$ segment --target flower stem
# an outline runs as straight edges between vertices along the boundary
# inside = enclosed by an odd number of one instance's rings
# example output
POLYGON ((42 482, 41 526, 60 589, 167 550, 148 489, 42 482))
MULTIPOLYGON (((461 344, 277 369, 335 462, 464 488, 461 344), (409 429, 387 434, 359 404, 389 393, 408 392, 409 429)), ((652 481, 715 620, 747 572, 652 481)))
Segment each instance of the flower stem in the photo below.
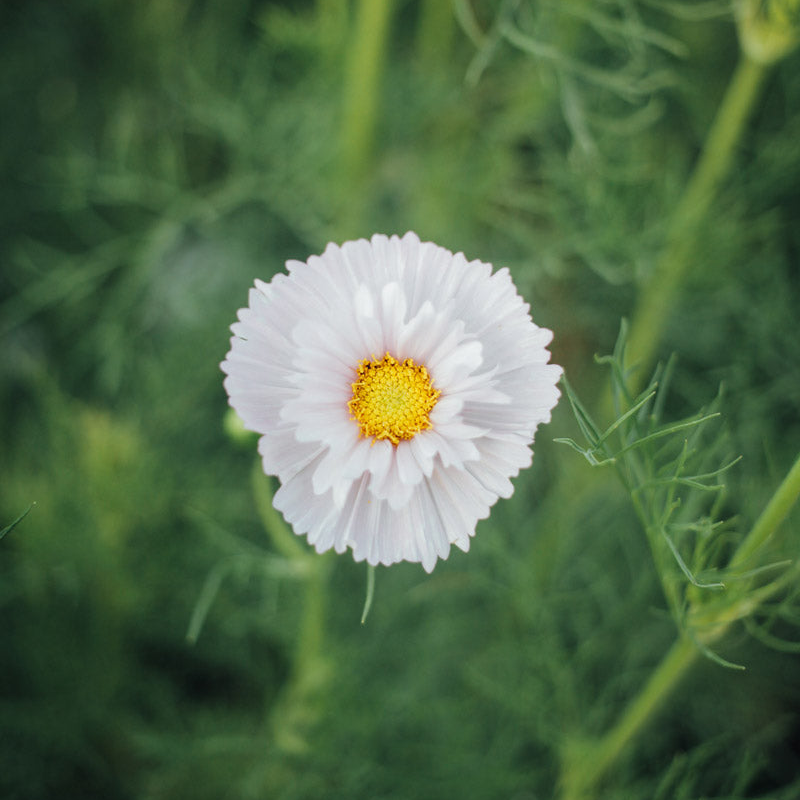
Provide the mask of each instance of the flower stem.
POLYGON ((696 658, 699 652, 695 644, 686 636, 677 640, 638 695, 630 704, 616 725, 595 743, 577 743, 567 751, 567 757, 562 777, 562 796, 564 800, 581 800, 589 796, 610 767, 614 764, 628 744, 658 709, 696 658))
POLYGON ((326 591, 327 559, 320 556, 307 556, 309 569, 305 581, 302 616, 288 681, 270 713, 270 723, 277 748, 289 753, 301 753, 308 750, 307 734, 319 717, 319 699, 329 678, 329 665, 323 654, 323 649, 326 591))
MULTIPOLYGON (((580 742, 566 749, 562 780, 563 800, 577 800, 589 796, 608 770, 617 760, 630 742, 647 723, 668 696, 699 653, 698 643, 685 635, 677 640, 639 693, 629 705, 615 726, 597 741, 592 743, 580 742)), ((800 457, 798 457, 751 530, 732 558, 729 567, 741 566, 769 539, 800 497, 800 457)), ((722 637, 736 620, 751 614, 772 591, 772 587, 768 587, 761 598, 753 596, 744 599, 738 594, 732 595, 731 603, 722 609, 715 609, 712 615, 695 633, 701 645, 709 645, 722 637)))
POLYGON ((327 569, 328 559, 307 550, 288 527, 272 504, 272 495, 269 479, 262 473, 260 463, 256 462, 252 477, 256 506, 263 525, 277 551, 299 567, 298 571, 303 581, 303 603, 298 636, 295 646, 290 675, 283 691, 270 713, 270 722, 277 747, 287 752, 302 752, 307 749, 305 734, 317 718, 316 699, 328 678, 328 665, 323 655, 323 649, 327 569))
POLYGON ((257 511, 262 524, 274 547, 282 555, 291 561, 302 561, 308 558, 308 554, 306 550, 284 521, 279 513, 274 507, 272 501, 273 496, 269 478, 262 471, 260 462, 256 461, 251 475, 252 487, 257 511))
POLYGON ((738 548, 731 560, 730 567, 737 567, 746 563, 752 556, 773 534, 800 496, 800 455, 797 459, 757 520, 750 532, 738 548))
POLYGON ((662 332, 681 284, 690 265, 700 226, 715 196, 719 183, 729 171, 734 161, 735 149, 757 98, 768 68, 742 54, 712 126, 694 171, 669 224, 664 250, 635 308, 628 343, 629 363, 639 365, 638 380, 643 380, 650 371, 662 332))
POLYGON ((417 55, 421 72, 426 75, 432 74, 434 70, 441 69, 443 65, 448 63, 455 26, 455 20, 452 3, 439 0, 422 0, 416 37, 417 55))
POLYGON ((367 585, 365 601, 361 619, 361 625, 365 624, 368 615, 371 608, 374 596, 375 578, 375 567, 369 564, 367 566, 367 585))
POLYGON ((356 12, 355 31, 348 48, 348 55, 345 65, 343 108, 343 119, 341 131, 341 148, 342 170, 348 181, 361 179, 368 166, 376 122, 380 78, 382 73, 386 47, 386 41, 394 0, 358 0, 356 12))

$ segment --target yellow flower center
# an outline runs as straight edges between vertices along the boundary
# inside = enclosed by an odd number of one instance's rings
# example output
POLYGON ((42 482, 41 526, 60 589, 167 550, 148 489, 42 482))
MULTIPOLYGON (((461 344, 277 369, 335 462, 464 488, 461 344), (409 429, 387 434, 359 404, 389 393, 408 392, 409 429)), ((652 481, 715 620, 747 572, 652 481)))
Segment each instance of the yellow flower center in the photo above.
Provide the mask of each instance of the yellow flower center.
POLYGON ((362 360, 357 368, 357 379, 352 385, 353 393, 348 405, 352 418, 359 424, 361 436, 370 436, 377 440, 389 439, 396 446, 401 439, 410 440, 417 433, 431 427, 429 416, 440 395, 440 391, 434 389, 426 368, 409 358, 399 362, 387 352, 381 360, 362 360))

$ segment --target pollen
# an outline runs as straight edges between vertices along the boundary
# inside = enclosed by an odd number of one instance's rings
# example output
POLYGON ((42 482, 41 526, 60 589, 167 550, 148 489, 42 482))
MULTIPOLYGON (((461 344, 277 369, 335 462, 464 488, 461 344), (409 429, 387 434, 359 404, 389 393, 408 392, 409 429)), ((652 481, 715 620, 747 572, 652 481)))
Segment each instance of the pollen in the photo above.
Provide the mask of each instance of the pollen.
POLYGON ((362 360, 356 369, 357 379, 352 385, 352 397, 348 404, 352 419, 358 423, 361 436, 371 437, 375 440, 389 440, 395 447, 402 440, 409 440, 418 433, 431 427, 429 416, 441 393, 434 388, 427 369, 408 358, 400 362, 387 352, 381 360, 362 360))

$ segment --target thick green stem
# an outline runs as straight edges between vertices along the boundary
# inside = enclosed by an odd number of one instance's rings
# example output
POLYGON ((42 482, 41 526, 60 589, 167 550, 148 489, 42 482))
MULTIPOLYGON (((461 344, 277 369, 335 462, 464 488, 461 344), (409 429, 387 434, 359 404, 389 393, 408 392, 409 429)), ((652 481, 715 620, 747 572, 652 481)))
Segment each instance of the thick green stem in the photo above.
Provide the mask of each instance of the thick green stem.
POLYGON ((428 75, 448 63, 455 27, 455 20, 452 3, 439 0, 422 0, 420 16, 417 32, 417 48, 418 64, 422 73, 428 75))
POLYGON ((328 678, 328 666, 323 654, 326 584, 328 559, 308 550, 289 528, 273 505, 270 483, 257 461, 252 477, 256 506, 263 525, 276 550, 298 567, 303 583, 303 604, 299 631, 294 650, 290 675, 282 694, 269 715, 275 741, 279 748, 288 752, 301 752, 307 748, 305 734, 317 717, 316 697, 328 678))
POLYGON ((290 677, 279 699, 271 711, 270 722, 276 745, 283 751, 297 753, 308 750, 307 735, 317 720, 319 713, 319 698, 329 677, 329 665, 323 654, 323 648, 326 590, 327 560, 319 556, 306 556, 315 560, 310 563, 304 586, 303 608, 298 637, 295 647, 290 677))
POLYGON ((354 33, 348 44, 348 55, 345 65, 343 109, 343 117, 341 131, 341 148, 342 168, 346 178, 359 180, 369 165, 376 122, 380 81, 385 58, 386 42, 394 0, 358 0, 354 33))
MULTIPOLYGON (((628 362, 639 366, 638 378, 641 382, 649 374, 664 327, 692 259, 700 227, 716 194, 718 186, 733 164, 736 147, 768 71, 768 64, 758 63, 743 53, 708 136, 696 168, 672 217, 661 258, 635 309, 627 348, 628 362)), ((597 795, 597 787, 631 742, 651 720, 699 654, 697 643, 684 634, 673 646, 613 727, 596 741, 571 742, 565 749, 561 785, 563 800, 584 800, 597 795)), ((728 565, 733 568, 745 565, 774 533, 800 495, 800 461, 799 457, 728 565)), ((728 609, 714 609, 712 623, 704 627, 701 644, 708 645, 722 637, 734 621, 752 612, 759 602, 758 595, 743 599, 739 594, 728 609)), ((639 388, 633 383, 631 391, 634 395, 639 388)), ((610 406, 610 392, 605 400, 610 406)))
POLYGON ((662 333, 687 270, 694 263, 692 256, 700 227, 716 194, 719 183, 729 171, 734 161, 735 149, 757 98, 768 68, 742 55, 708 135, 696 168, 672 217, 667 234, 664 251, 634 310, 627 352, 629 363, 639 365, 639 381, 646 379, 652 365, 662 333))
MULTIPOLYGON (((579 742, 567 748, 562 776, 563 800, 582 800, 589 797, 612 765, 616 762, 627 746, 648 722, 669 695, 699 653, 698 644, 685 635, 676 642, 613 728, 595 742, 579 742)), ((772 535, 800 497, 800 458, 799 456, 751 530, 732 558, 729 566, 733 568, 745 564, 772 535)), ((759 593, 743 596, 738 593, 732 594, 730 603, 709 610, 705 619, 698 615, 693 619, 698 639, 702 645, 709 645, 723 637, 733 623, 752 613, 773 591, 774 586, 767 586, 759 593)))
POLYGON ((592 743, 576 743, 568 749, 562 777, 562 800, 583 800, 592 796, 594 789, 610 767, 615 763, 628 744, 640 731, 666 699, 698 655, 697 646, 685 636, 676 642, 635 699, 630 704, 616 725, 599 740, 592 743))
POLYGON ((273 496, 269 478, 262 471, 260 462, 256 460, 251 475, 252 487, 257 511, 263 526, 277 552, 291 561, 301 562, 309 556, 307 551, 285 522, 278 511, 274 507, 272 501, 273 496))
POLYGON ((741 544, 731 560, 730 567, 736 567, 744 565, 767 541, 773 534, 800 496, 800 455, 759 517, 748 535, 741 544))
POLYGON ((371 164, 379 101, 381 79, 386 51, 386 43, 394 0, 360 0, 357 4, 355 25, 352 37, 348 39, 344 78, 343 115, 340 132, 340 187, 337 235, 343 238, 354 238, 363 233, 361 228, 368 205, 367 178, 371 164))

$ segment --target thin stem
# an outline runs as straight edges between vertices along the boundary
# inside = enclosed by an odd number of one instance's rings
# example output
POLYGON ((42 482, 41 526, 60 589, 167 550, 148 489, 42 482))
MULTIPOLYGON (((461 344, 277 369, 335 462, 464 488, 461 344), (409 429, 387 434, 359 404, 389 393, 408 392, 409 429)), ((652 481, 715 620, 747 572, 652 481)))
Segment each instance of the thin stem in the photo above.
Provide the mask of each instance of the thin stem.
POLYGON ((746 563, 758 549, 762 547, 773 534, 800 496, 800 456, 799 456, 747 536, 736 551, 730 563, 730 567, 737 567, 746 563))
POLYGON ((276 745, 287 752, 302 752, 307 748, 305 733, 317 717, 315 698, 327 679, 328 669, 323 653, 327 566, 329 560, 306 549, 289 528, 273 505, 269 479, 262 473, 260 463, 256 461, 252 475, 252 482, 257 510, 265 529, 277 551, 299 568, 298 573, 303 576, 303 604, 298 636, 295 646, 290 676, 280 697, 271 711, 270 718, 276 745))
POLYGON ((735 71, 708 135, 701 155, 692 176, 674 213, 667 234, 665 248, 652 276, 638 302, 633 317, 628 345, 629 363, 639 365, 638 380, 649 373, 664 328, 679 289, 688 269, 694 262, 692 257, 701 223, 715 197, 719 183, 730 170, 734 160, 735 150, 769 67, 756 63, 743 54, 735 71))
MULTIPOLYGON (((668 696, 699 653, 698 643, 702 646, 709 645, 723 637, 733 623, 748 616, 781 586, 779 581, 745 597, 735 596, 732 603, 723 608, 715 608, 705 620, 699 615, 693 620, 699 643, 684 635, 675 643, 640 692, 629 705, 617 724, 596 742, 577 744, 566 753, 562 782, 564 800, 577 800, 585 797, 599 782, 635 736, 647 723, 668 696)), ((799 456, 730 562, 731 567, 741 566, 769 539, 800 497, 800 458, 799 456)))
POLYGON ((324 631, 325 603, 325 575, 327 571, 327 560, 322 557, 315 557, 315 565, 309 576, 301 626, 295 652, 294 681, 306 690, 313 688, 317 683, 324 631))
POLYGON ((309 556, 308 552, 289 528, 279 513, 274 507, 272 501, 273 497, 269 479, 262 471, 260 462, 256 461, 251 475, 252 487, 258 514, 264 528, 276 550, 286 558, 295 561, 301 561, 309 556))
POLYGON ((12 530, 25 518, 32 508, 35 503, 31 503, 25 511, 21 514, 12 522, 1 530, 0 531, 0 540, 8 533, 12 530))
MULTIPOLYGON (((638 380, 649 373, 665 324, 692 259, 700 227, 716 194, 718 185, 733 165, 735 150, 769 67, 756 63, 743 53, 708 135, 698 163, 671 220, 664 250, 652 277, 636 307, 627 346, 628 362, 639 365, 638 380)), ((698 643, 683 635, 673 646, 613 727, 597 741, 572 743, 566 750, 562 775, 563 800, 578 800, 590 796, 633 739, 653 717, 699 654, 698 643)), ((772 535, 800 495, 800 462, 799 458, 732 559, 730 566, 734 567, 745 563, 772 535)), ((708 645, 725 634, 734 619, 721 620, 719 624, 706 630, 701 644, 708 645)), ((631 390, 635 395, 639 389, 634 381, 631 390)), ((611 396, 609 391, 604 404, 610 406, 611 396)))
POLYGON ((631 741, 660 707, 694 661, 699 652, 696 646, 690 639, 683 637, 676 642, 657 668, 639 694, 630 704, 616 725, 597 742, 589 744, 576 744, 568 753, 568 760, 562 776, 562 797, 566 800, 576 800, 587 797, 631 741))
POLYGON ((319 556, 303 556, 309 560, 309 569, 305 581, 302 616, 289 679, 280 697, 271 711, 270 720, 276 745, 286 752, 301 753, 308 749, 306 734, 317 720, 319 712, 318 699, 329 677, 329 666, 323 655, 323 649, 326 591, 327 559, 319 556))
POLYGON ((361 620, 361 625, 365 624, 368 615, 371 608, 374 596, 375 578, 375 567, 368 564, 367 567, 367 584, 364 608, 363 609, 361 620))

